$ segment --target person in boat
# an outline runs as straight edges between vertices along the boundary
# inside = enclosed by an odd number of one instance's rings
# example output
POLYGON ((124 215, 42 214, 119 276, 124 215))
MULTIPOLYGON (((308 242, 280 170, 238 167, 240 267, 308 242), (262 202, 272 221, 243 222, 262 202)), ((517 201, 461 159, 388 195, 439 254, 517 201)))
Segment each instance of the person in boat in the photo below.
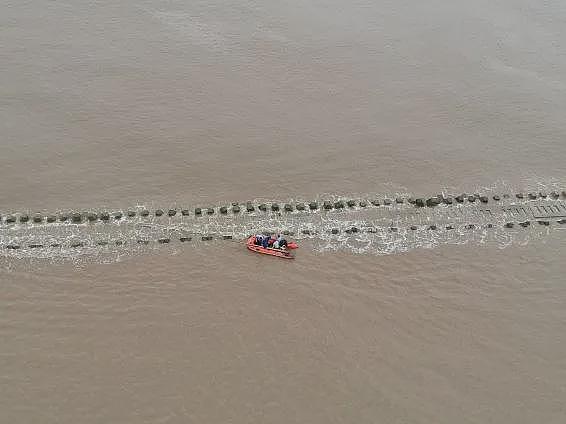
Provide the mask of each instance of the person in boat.
POLYGON ((283 238, 281 234, 274 235, 268 236, 260 234, 255 235, 255 240, 254 244, 258 246, 262 246, 264 248, 271 248, 280 250, 284 250, 288 247, 288 242, 283 238))
POLYGON ((270 238, 266 236, 266 237, 263 238, 262 243, 262 247, 267 248, 269 247, 269 242, 270 238))
POLYGON ((272 238, 273 242, 272 246, 271 247, 275 249, 281 250, 285 250, 286 249, 288 244, 286 240, 283 238, 281 234, 276 235, 278 236, 272 238))
POLYGON ((286 248, 288 243, 287 242, 283 237, 281 234, 280 234, 277 239, 278 245, 279 248, 282 249, 286 248))

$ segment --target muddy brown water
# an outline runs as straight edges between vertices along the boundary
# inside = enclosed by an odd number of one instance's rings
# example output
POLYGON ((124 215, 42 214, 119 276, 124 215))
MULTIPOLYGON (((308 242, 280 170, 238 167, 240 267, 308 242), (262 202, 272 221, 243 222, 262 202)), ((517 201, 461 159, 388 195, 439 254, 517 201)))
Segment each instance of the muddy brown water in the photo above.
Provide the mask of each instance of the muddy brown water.
MULTIPOLYGON (((540 191, 566 187, 566 122, 565 6, 562 2, 490 1, 224 2, 220 1, 18 2, 2 0, 0 6, 0 212, 183 205, 213 205, 257 199, 290 199, 337 195, 498 191, 540 191)), ((0 422, 98 422, 454 423, 563 423, 566 419, 566 340, 565 231, 552 225, 552 231, 508 244, 435 245, 390 255, 358 254, 351 250, 321 251, 315 241, 306 241, 294 261, 285 262, 247 253, 238 242, 163 246, 148 251, 55 262, 3 256, 0 271, 0 422)))

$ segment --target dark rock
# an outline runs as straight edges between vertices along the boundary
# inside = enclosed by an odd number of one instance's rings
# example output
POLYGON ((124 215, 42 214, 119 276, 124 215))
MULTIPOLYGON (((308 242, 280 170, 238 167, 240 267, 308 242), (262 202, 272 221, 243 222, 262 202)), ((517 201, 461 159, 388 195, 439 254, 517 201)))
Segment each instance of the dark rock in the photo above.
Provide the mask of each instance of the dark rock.
POLYGON ((488 203, 488 199, 489 200, 487 196, 480 196, 479 199, 482 203, 488 203))
POLYGON ((421 198, 417 198, 415 201, 415 205, 418 207, 424 207, 426 206, 426 202, 425 199, 421 198))
POLYGON ((475 224, 468 224, 467 226, 466 224, 466 229, 467 229, 471 230, 476 228, 475 224))
POLYGON ((356 206, 356 201, 354 200, 348 200, 347 203, 348 207, 352 207, 356 206))
POLYGON ((233 236, 231 235, 224 235, 222 236, 223 240, 232 240, 233 238, 233 236))
POLYGON ((53 223, 57 221, 57 217, 56 216, 50 215, 51 216, 47 216, 46 221, 49 223, 53 223))
POLYGON ((566 219, 560 219, 562 220, 558 220, 557 223, 562 224, 566 224, 566 219))
POLYGON ((522 193, 517 193, 516 196, 517 199, 522 199, 524 198, 524 194, 522 193))
POLYGON ((79 213, 73 213, 71 216, 71 221, 74 223, 81 223, 82 221, 82 215, 79 213))
POLYGON ((7 216, 5 222, 9 224, 17 222, 16 221, 16 217, 14 216, 7 216))
POLYGON ((392 201, 389 199, 384 199, 383 202, 384 205, 388 206, 392 204, 392 201))
POLYGON ((62 222, 67 222, 69 220, 69 216, 67 214, 63 214, 59 216, 59 221, 62 222))
POLYGON ((414 198, 413 197, 409 197, 407 200, 407 201, 409 204, 413 204, 413 206, 416 202, 414 198))
POLYGON ((60 248, 61 246, 61 244, 59 243, 54 243, 50 244, 50 247, 55 248, 60 248))
POLYGON ((115 220, 119 220, 122 219, 123 215, 122 212, 116 212, 115 214, 114 212, 114 216, 113 214, 115 220))
POLYGON ((332 209, 332 207, 333 207, 331 202, 329 201, 324 201, 323 205, 323 209, 328 210, 332 209))
POLYGON ((42 248, 45 247, 41 244, 29 244, 28 247, 32 249, 38 248, 42 248))
POLYGON ((338 234, 339 234, 339 229, 333 229, 332 228, 331 233, 335 235, 338 234))
POLYGON ((491 223, 488 223, 486 227, 490 229, 494 227, 495 226, 491 223))
POLYGON ((498 195, 494 195, 493 198, 494 201, 500 201, 501 199, 502 198, 498 195))
POLYGON ((503 194, 503 198, 505 199, 509 199, 511 196, 508 194, 503 194))
POLYGON ((296 205, 296 209, 299 211, 304 211, 306 207, 304 203, 299 203, 297 204, 296 205))
POLYGON ((164 215, 164 211, 160 209, 157 209, 155 212, 155 216, 158 217, 162 217, 160 216, 164 215))
POLYGON ((280 208, 279 204, 275 203, 274 203, 272 204, 271 205, 271 210, 275 212, 279 211, 280 209, 280 208))
POLYGON ((546 192, 539 192, 539 196, 542 198, 547 198, 548 196, 546 192))
POLYGON ((371 204, 374 206, 378 207, 382 205, 381 204, 379 200, 375 199, 373 200, 371 200, 371 204))
POLYGON ((396 227, 390 227, 389 230, 391 232, 398 232, 398 228, 396 227))
POLYGON ((514 227, 514 223, 513 222, 509 222, 505 224, 505 227, 508 228, 512 228, 514 227))
POLYGON ((143 210, 140 212, 140 216, 144 217, 148 217, 150 214, 151 213, 147 210, 143 210))
POLYGON ((254 212, 255 208, 254 208, 253 204, 248 202, 247 204, 246 202, 246 211, 252 213, 250 212, 254 212))
POLYGON ((291 204, 285 204, 284 206, 284 210, 287 212, 292 212, 293 210, 293 208, 291 204))
POLYGON ((461 194, 463 195, 459 195, 455 197, 455 200, 459 203, 463 203, 465 198, 465 195, 461 194))
POLYGON ((534 193, 529 193, 528 196, 529 199, 533 200, 537 198, 537 195, 534 193))
POLYGON ((195 208, 195 210, 194 211, 196 216, 198 216, 202 215, 202 209, 200 208, 195 208))
POLYGON ((171 242, 170 238, 160 238, 159 240, 158 238, 158 243, 163 244, 167 244, 171 242))
POLYGON ((34 214, 33 221, 35 223, 39 223, 43 222, 43 218, 40 214, 36 214, 35 216, 34 214))
POLYGON ((209 235, 207 236, 202 236, 201 239, 203 241, 209 241, 213 240, 213 237, 209 235))
POLYGON ((397 204, 402 204, 404 203, 404 199, 400 197, 397 197, 395 200, 397 204))
POLYGON ((182 242, 187 242, 192 240, 192 238, 190 237, 181 237, 178 239, 182 242))
POLYGON ((72 248, 84 247, 84 242, 75 241, 77 242, 72 242, 70 246, 72 248))
POLYGON ((259 210, 264 212, 267 211, 267 205, 265 204, 260 204, 258 208, 259 210))
POLYGON ((359 231, 359 229, 358 228, 354 226, 354 227, 351 228, 351 232, 354 233, 358 233, 359 231))
POLYGON ((136 211, 130 210, 127 211, 127 216, 130 218, 132 218, 136 216, 136 211))
POLYGON ((541 225, 545 226, 549 226, 550 224, 550 222, 545 220, 540 220, 537 222, 541 225))
POLYGON ((149 240, 142 239, 138 239, 137 242, 139 244, 145 245, 149 244, 149 240))
POLYGON ((214 208, 209 207, 207 210, 207 214, 209 215, 213 215, 215 211, 214 208))
POLYGON ((227 214, 228 210, 228 208, 224 206, 220 207, 220 213, 223 214, 227 214))
POLYGON ((309 207, 311 210, 315 210, 318 209, 318 203, 313 201, 309 203, 309 207))
POLYGON ((367 205, 367 201, 363 200, 359 202, 359 206, 363 208, 367 207, 368 203, 367 205))
POLYGON ((528 227, 529 225, 530 227, 530 221, 527 221, 519 223, 520 226, 524 228, 528 227))
POLYGON ((305 235, 310 235, 313 233, 310 230, 306 229, 304 231, 303 229, 301 233, 305 235))
POLYGON ((468 201, 471 202, 475 202, 476 198, 475 196, 471 195, 468 196, 468 201))
POLYGON ((88 221, 91 222, 93 222, 97 220, 98 219, 98 215, 96 213, 89 212, 86 216, 88 221))
POLYGON ((182 216, 188 216, 190 215, 190 211, 187 209, 182 209, 181 212, 182 216))
POLYGON ((241 209, 242 208, 238 205, 233 205, 232 208, 232 212, 235 214, 240 213, 241 209))
POLYGON ((437 226, 433 224, 434 225, 430 225, 429 228, 428 226, 429 230, 433 230, 433 231, 437 230, 437 226))
POLYGON ((452 205, 454 201, 452 197, 445 197, 442 199, 444 204, 448 205, 452 205))
POLYGON ((108 222, 110 219, 110 214, 106 212, 104 212, 100 214, 100 220, 105 221, 103 222, 108 222))
POLYGON ((117 240, 113 243, 117 246, 121 246, 124 245, 124 242, 121 240, 117 240))
POLYGON ((6 246, 6 249, 15 250, 16 250, 20 249, 20 245, 11 244, 6 246))
POLYGON ((429 207, 434 207, 439 205, 440 203, 440 199, 437 197, 433 197, 428 199, 427 198, 426 205, 429 207))
POLYGON ((22 223, 27 223, 29 220, 29 216, 27 215, 21 215, 19 219, 19 222, 22 223))
POLYGON ((552 192, 551 192, 550 196, 554 199, 560 198, 558 197, 560 196, 558 192, 554 191, 552 192))
POLYGON ((419 228, 415 225, 412 225, 410 228, 411 230, 415 231, 419 228))
POLYGON ((106 246, 110 243, 107 241, 97 241, 97 245, 102 246, 106 246))
POLYGON ((334 208, 337 209, 341 209, 345 207, 345 205, 343 201, 338 201, 334 203, 334 208))
POLYGON ((455 228, 451 225, 447 225, 446 228, 446 230, 452 230, 455 228))

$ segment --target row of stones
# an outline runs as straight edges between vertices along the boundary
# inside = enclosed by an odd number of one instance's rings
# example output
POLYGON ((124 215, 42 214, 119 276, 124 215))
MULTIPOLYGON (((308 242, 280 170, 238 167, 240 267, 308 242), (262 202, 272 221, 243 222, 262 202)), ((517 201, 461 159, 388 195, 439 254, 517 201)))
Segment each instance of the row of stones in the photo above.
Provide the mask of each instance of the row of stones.
MULTIPOLYGON (((146 218, 151 216, 160 217, 164 216, 173 217, 178 215, 187 216, 191 216, 191 211, 187 209, 178 210, 173 208, 166 211, 157 208, 153 213, 147 210, 136 211, 131 209, 124 213, 120 211, 112 213, 106 212, 99 213, 93 212, 76 212, 45 216, 38 214, 31 216, 27 214, 23 214, 18 216, 12 215, 7 216, 4 220, 6 224, 31 222, 36 223, 48 223, 63 222, 77 223, 101 221, 108 222, 112 220, 119 221, 126 217, 129 218, 139 217, 146 218)), ((318 202, 302 203, 292 204, 288 203, 281 206, 277 203, 267 204, 263 203, 256 207, 250 202, 243 205, 235 203, 230 207, 224 206, 216 209, 212 207, 206 208, 195 208, 193 212, 194 216, 211 215, 218 213, 224 216, 230 212, 238 215, 244 208, 249 214, 257 210, 264 212, 270 211, 277 212, 282 210, 286 212, 311 210, 312 211, 316 210, 320 207, 318 202)), ((347 201, 339 201, 334 203, 328 202, 324 202, 323 207, 327 210, 334 208, 353 207, 357 205, 364 207, 368 206, 368 202, 362 201, 358 202, 353 200, 347 201)), ((370 203, 375 206, 381 205, 377 200, 370 203)), ((384 205, 391 204, 391 201, 385 200, 384 205)), ((0 216, 0 223, 2 219, 0 216)))
MULTIPOLYGON (((64 246, 60 243, 44 244, 36 243, 34 244, 28 244, 27 248, 31 249, 42 248, 60 248, 64 246)), ((349 234, 362 232, 371 233, 379 232, 377 228, 361 229, 354 226, 343 231, 344 233, 349 234)), ((228 235, 224 235, 216 238, 211 235, 201 236, 201 241, 224 240, 232 240, 234 236, 228 235)), ((108 246, 112 244, 116 246, 122 246, 126 243, 120 239, 113 242, 102 240, 95 242, 95 246, 108 246)), ((524 228, 529 227, 532 223, 529 221, 521 222, 508 222, 504 224, 504 228, 513 228, 517 225, 524 228)), ((439 230, 438 226, 433 224, 425 227, 413 225, 408 228, 412 231, 423 229, 434 231, 439 230)), ((76 241, 69 244, 70 248, 78 248, 88 246, 86 242, 76 241)), ((25 246, 15 244, 9 244, 4 247, 9 250, 18 250, 25 246)), ((174 240, 170 238, 160 238, 155 241, 159 244, 168 244, 174 240)), ((470 231, 481 226, 474 224, 467 224, 462 227, 470 231)), ((138 239, 135 244, 144 245, 148 245, 152 241, 145 239, 138 239)), ((543 226, 550 226, 551 222, 547 220, 538 220, 537 223, 543 226)), ((314 235, 315 231, 304 229, 300 234, 307 235, 314 235)), ((334 228, 329 231, 330 234, 336 235, 342 232, 340 229, 334 228)), ((188 236, 177 239, 181 242, 189 242, 193 238, 188 236)), ((446 225, 445 230, 453 230, 457 228, 453 225, 446 225)), ((389 232, 398 232, 400 228, 394 227, 390 227, 389 232)), ((562 219, 555 222, 562 225, 566 224, 566 219, 562 219)), ((284 235, 295 235, 295 232, 284 231, 284 235)), ((494 228, 495 224, 486 224, 485 228, 494 228)))
MULTIPOLYGON (((348 234, 361 232, 364 231, 368 233, 373 233, 378 232, 378 228, 361 229, 354 226, 343 231, 348 234)), ((531 226, 531 221, 527 221, 517 222, 508 222, 503 225, 504 228, 513 228, 517 225, 524 228, 531 226)), ((423 229, 434 231, 441 229, 436 224, 432 224, 427 226, 422 226, 412 225, 408 228, 412 231, 423 229)), ((466 224, 461 227, 470 230, 481 228, 481 226, 476 224, 466 224)), ((545 220, 538 220, 537 223, 542 226, 550 226, 551 221, 545 220)), ((443 227, 447 230, 455 230, 457 226, 450 224, 443 227)), ((397 232, 401 229, 397 227, 389 227, 389 232, 397 232)), ((341 232, 339 229, 331 229, 330 233, 335 235, 341 232)), ((566 219, 561 219, 556 221, 557 223, 562 225, 566 224, 566 219)), ((484 228, 495 228, 496 224, 488 223, 484 228)), ((303 230, 301 234, 314 234, 309 230, 303 230)))
MULTIPOLYGON (((24 247, 32 249, 43 248, 60 248, 65 247, 60 243, 54 243, 48 244, 35 243, 24 246, 17 244, 9 244, 5 246, 6 249, 11 250, 18 250, 24 247)), ((117 246, 124 246, 126 243, 122 240, 111 241, 101 240, 94 243, 95 246, 108 246, 112 245, 117 246)), ((70 242, 68 247, 75 248, 85 247, 89 245, 88 243, 80 241, 70 242)), ((173 239, 169 238, 161 238, 156 240, 157 243, 162 244, 167 244, 171 243, 173 239)), ((141 245, 148 245, 152 241, 145 239, 139 239, 134 243, 141 245)), ((177 240, 181 242, 188 242, 192 241, 192 237, 186 236, 188 237, 181 237, 177 240)), ((211 241, 215 238, 210 235, 200 237, 202 241, 211 241)), ((225 240, 229 240, 233 238, 231 235, 225 235, 219 238, 225 240)))
MULTIPOLYGON (((418 207, 434 207, 442 204, 451 205, 455 203, 463 203, 467 201, 471 203, 478 201, 482 203, 487 203, 491 200, 489 196, 477 194, 461 194, 456 196, 448 196, 440 195, 428 198, 408 199, 408 202, 414 204, 418 207)), ((558 191, 554 191, 549 194, 542 192, 536 193, 532 192, 527 194, 521 193, 515 194, 515 198, 522 200, 526 199, 533 200, 550 198, 555 200, 561 197, 566 198, 566 189, 560 193, 558 191)), ((502 200, 511 198, 511 195, 507 194, 499 195, 496 194, 491 197, 492 200, 497 202, 502 200)))
MULTIPOLYGON (((320 208, 327 210, 359 207, 364 208, 370 206, 389 206, 393 204, 402 204, 406 202, 417 207, 433 207, 443 204, 450 205, 455 203, 474 202, 489 203, 490 197, 477 194, 470 195, 462 194, 455 196, 448 196, 440 195, 428 198, 402 198, 378 200, 340 200, 333 202, 329 201, 291 204, 286 202, 283 206, 278 203, 267 204, 263 203, 256 207, 251 201, 241 205, 234 202, 231 207, 223 206, 217 209, 212 207, 206 208, 195 208, 193 212, 194 216, 213 215, 217 212, 223 215, 230 213, 239 214, 244 208, 246 212, 251 213, 257 210, 264 212, 288 212, 309 210, 314 211, 320 208)), ((0 221, 7 224, 32 222, 37 224, 44 223, 66 222, 77 223, 101 221, 106 222, 113 220, 118 221, 126 217, 131 218, 138 216, 144 218, 151 216, 159 217, 164 216, 173 217, 179 215, 190 216, 192 212, 188 209, 171 209, 167 210, 157 209, 153 213, 145 209, 140 211, 132 210, 125 212, 75 212, 44 216, 40 214, 33 215, 23 214, 18 216, 10 215, 4 219, 0 216, 0 221)), ((518 199, 523 199, 527 198, 532 200, 550 198, 559 199, 561 195, 557 192, 552 192, 548 196, 545 192, 524 194, 519 193, 514 196, 518 199)), ((496 195, 491 196, 494 201, 499 201, 503 198, 510 198, 510 195, 506 194, 502 196, 496 195)), ((562 191, 562 196, 566 199, 566 191, 562 191)))

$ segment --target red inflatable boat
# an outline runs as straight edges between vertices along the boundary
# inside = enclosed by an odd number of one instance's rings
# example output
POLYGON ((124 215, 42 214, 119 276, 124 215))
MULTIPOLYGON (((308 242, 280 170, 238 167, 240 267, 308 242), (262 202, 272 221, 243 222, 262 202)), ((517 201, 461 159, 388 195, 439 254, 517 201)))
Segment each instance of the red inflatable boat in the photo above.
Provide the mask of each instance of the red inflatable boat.
MULTIPOLYGON (((274 256, 287 259, 294 259, 294 257, 288 250, 284 250, 271 248, 265 248, 261 246, 255 244, 255 236, 252 236, 247 239, 246 244, 247 248, 252 251, 263 254, 268 255, 274 256)), ((298 245, 292 242, 287 244, 288 249, 297 249, 298 245)))

